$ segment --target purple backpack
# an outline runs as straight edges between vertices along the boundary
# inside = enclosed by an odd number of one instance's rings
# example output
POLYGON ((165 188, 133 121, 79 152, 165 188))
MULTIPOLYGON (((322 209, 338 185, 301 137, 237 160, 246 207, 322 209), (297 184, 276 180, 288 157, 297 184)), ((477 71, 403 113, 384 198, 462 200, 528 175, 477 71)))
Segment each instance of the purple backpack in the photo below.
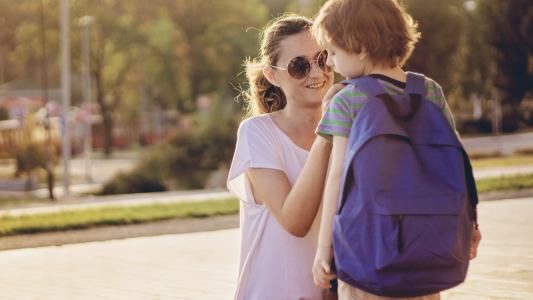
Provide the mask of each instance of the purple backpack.
POLYGON ((391 297, 414 297, 432 294, 456 286, 464 281, 468 267, 472 232, 476 220, 477 192, 469 159, 454 131, 440 108, 424 97, 425 76, 408 72, 404 95, 389 95, 376 79, 367 76, 342 82, 357 85, 371 100, 365 104, 355 119, 350 134, 344 162, 338 208, 333 224, 333 240, 337 277, 348 284, 375 295, 391 297))

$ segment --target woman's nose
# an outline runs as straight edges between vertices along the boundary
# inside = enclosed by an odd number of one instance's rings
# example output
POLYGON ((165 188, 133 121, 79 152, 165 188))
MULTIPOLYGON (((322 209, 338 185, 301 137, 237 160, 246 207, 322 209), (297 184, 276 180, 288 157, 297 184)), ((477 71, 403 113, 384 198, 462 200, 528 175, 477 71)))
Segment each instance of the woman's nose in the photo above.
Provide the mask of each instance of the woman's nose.
POLYGON ((309 76, 313 78, 317 78, 321 77, 323 73, 320 69, 317 61, 313 61, 315 62, 312 62, 310 68, 310 72, 309 76))

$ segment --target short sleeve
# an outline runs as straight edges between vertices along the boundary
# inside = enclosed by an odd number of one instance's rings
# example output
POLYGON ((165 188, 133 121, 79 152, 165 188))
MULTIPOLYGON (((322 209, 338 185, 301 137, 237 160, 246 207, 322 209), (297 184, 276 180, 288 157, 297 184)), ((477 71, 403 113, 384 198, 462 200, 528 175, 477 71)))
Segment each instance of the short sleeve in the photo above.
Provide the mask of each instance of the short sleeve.
POLYGON ((237 142, 233 160, 231 166, 227 185, 229 190, 239 199, 244 202, 255 204, 246 172, 250 168, 263 168, 276 169, 284 171, 280 156, 279 150, 270 130, 266 126, 262 126, 259 122, 253 122, 254 120, 249 119, 242 122, 238 131, 237 142))
POLYGON ((456 130, 454 118, 448 105, 445 98, 444 93, 440 85, 427 77, 425 85, 425 98, 431 101, 441 108, 452 128, 456 130))
POLYGON ((354 86, 347 86, 333 97, 324 115, 317 128, 316 133, 320 136, 331 142, 333 135, 342 136, 348 138, 354 118, 351 109, 351 102, 350 96, 352 96, 350 88, 354 86))

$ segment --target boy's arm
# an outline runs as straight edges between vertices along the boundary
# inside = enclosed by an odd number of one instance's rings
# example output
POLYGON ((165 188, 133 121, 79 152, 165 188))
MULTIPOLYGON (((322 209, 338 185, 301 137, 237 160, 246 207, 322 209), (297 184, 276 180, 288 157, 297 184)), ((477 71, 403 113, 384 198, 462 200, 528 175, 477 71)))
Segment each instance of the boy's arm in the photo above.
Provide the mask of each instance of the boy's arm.
POLYGON ((335 277, 334 273, 330 270, 331 260, 333 256, 332 233, 333 221, 337 208, 341 180, 343 165, 348 139, 341 136, 333 136, 333 141, 332 158, 329 173, 326 182, 324 194, 324 198, 322 216, 319 234, 318 247, 314 263, 313 270, 316 285, 323 288, 330 288, 331 286, 329 281, 335 277))

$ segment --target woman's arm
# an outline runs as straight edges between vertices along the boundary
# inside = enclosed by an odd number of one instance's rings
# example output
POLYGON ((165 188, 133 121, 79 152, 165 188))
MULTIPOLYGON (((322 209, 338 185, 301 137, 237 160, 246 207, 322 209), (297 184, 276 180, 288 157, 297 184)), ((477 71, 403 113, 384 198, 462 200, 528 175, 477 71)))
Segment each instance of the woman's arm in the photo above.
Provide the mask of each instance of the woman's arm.
POLYGON ((252 168, 247 171, 252 187, 252 191, 257 204, 265 204, 281 226, 288 232, 293 235, 299 237, 304 237, 308 232, 317 214, 321 202, 329 159, 332 146, 329 142, 318 136, 312 146, 310 153, 304 166, 294 186, 292 186, 287 176, 283 171, 271 169, 252 168))
POLYGON ((333 136, 333 143, 332 158, 330 170, 327 180, 325 189, 323 209, 319 235, 318 248, 313 267, 313 272, 316 285, 323 288, 331 288, 330 281, 334 275, 330 267, 333 256, 332 234, 333 220, 337 209, 342 173, 343 165, 348 139, 341 136, 333 136))
MULTIPOLYGON (((253 168, 248 170, 247 173, 250 179, 253 193, 257 204, 265 204, 281 226, 288 232, 293 235, 299 237, 304 237, 308 232, 312 225, 318 211, 322 198, 329 159, 332 147, 331 143, 317 136, 306 162, 294 186, 292 186, 287 176, 283 171, 271 169, 265 169, 253 168)), ((323 113, 325 112, 333 96, 346 86, 342 84, 335 84, 327 92, 322 102, 323 113)))

